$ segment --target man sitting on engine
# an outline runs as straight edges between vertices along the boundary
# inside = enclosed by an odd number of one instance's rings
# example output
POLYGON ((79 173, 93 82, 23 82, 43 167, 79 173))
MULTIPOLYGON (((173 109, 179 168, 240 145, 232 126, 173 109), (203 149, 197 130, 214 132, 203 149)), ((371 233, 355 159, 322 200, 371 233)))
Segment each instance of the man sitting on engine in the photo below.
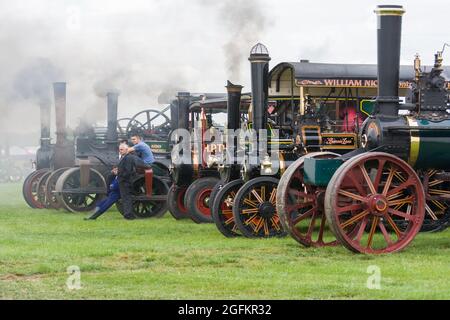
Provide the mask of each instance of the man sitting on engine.
POLYGON ((151 148, 143 141, 141 136, 138 134, 133 134, 131 137, 131 141, 133 145, 133 147, 128 148, 128 153, 130 153, 135 152, 137 156, 139 156, 145 163, 150 165, 151 164, 155 162, 155 161, 151 148))

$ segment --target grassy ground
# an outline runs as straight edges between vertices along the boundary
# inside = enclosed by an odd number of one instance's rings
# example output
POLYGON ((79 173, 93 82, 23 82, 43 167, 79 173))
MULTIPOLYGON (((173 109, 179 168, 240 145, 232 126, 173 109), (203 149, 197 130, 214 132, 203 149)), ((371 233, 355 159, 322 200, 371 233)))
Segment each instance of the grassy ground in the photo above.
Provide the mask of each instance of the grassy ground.
POLYGON ((161 219, 130 221, 124 221, 115 210, 96 221, 82 221, 83 216, 47 210, 30 210, 21 198, 20 185, 0 185, 0 298, 7 299, 60 299, 129 299, 311 299, 400 299, 404 298, 433 299, 450 299, 450 230, 437 234, 420 234, 411 246, 401 253, 374 257, 353 254, 341 247, 333 248, 309 249, 301 248, 292 238, 251 240, 247 239, 226 239, 216 229, 214 225, 198 225, 188 221, 176 221, 168 215, 161 219), (81 290, 69 290, 66 285, 67 266, 78 265, 81 271, 81 290), (381 289, 368 289, 366 285, 368 277, 367 268, 372 265, 378 266, 381 271, 381 289))

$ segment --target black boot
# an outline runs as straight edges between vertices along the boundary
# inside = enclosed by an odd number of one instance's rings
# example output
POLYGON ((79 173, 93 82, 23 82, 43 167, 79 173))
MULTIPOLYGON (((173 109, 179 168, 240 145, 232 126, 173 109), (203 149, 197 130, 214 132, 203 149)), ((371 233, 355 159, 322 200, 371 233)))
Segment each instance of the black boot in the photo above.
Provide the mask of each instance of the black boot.
POLYGON ((86 220, 95 220, 103 213, 98 212, 100 211, 100 208, 98 207, 96 207, 94 213, 90 216, 83 219, 86 220))

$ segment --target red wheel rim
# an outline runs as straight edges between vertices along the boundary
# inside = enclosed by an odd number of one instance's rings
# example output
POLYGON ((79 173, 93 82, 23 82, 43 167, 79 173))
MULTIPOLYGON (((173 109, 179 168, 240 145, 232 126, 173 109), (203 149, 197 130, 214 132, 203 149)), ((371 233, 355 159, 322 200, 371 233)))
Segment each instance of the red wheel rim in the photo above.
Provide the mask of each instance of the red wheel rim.
POLYGON ((27 195, 29 200, 35 207, 36 208, 40 209, 44 208, 44 206, 39 200, 37 187, 40 179, 44 174, 48 172, 47 168, 42 170, 36 171, 34 175, 27 181, 26 190, 27 195))
POLYGON ((186 214, 187 214, 187 210, 184 204, 184 199, 186 191, 186 188, 181 188, 183 189, 179 189, 178 193, 177 191, 177 195, 176 199, 178 208, 181 213, 186 214))
POLYGON ((355 252, 376 254, 394 252, 401 250, 411 242, 420 229, 425 215, 425 197, 422 185, 416 173, 406 162, 394 156, 383 153, 368 153, 354 158, 343 165, 335 174, 327 190, 326 208, 327 216, 332 222, 332 228, 338 238, 346 247, 355 252))
POLYGON ((328 231, 328 226, 323 203, 325 193, 325 189, 310 185, 306 185, 304 181, 303 166, 305 158, 336 158, 338 155, 330 153, 318 153, 305 156, 297 160, 284 174, 280 182, 279 193, 277 193, 277 206, 281 221, 284 227, 296 241, 307 247, 314 246, 312 247, 334 246, 339 244, 332 233, 328 231))
POLYGON ((213 188, 207 188, 209 189, 204 189, 200 192, 198 194, 196 198, 196 205, 197 209, 201 212, 202 215, 209 217, 211 216, 211 210, 209 206, 209 199, 212 189, 213 188))

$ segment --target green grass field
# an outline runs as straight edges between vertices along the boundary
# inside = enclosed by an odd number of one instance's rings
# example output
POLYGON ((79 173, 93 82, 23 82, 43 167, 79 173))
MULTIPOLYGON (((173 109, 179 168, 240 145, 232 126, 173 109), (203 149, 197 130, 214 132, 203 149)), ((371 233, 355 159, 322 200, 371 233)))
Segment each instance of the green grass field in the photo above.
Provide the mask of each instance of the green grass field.
POLYGON ((161 219, 125 221, 117 211, 113 210, 97 221, 83 221, 84 216, 54 211, 29 209, 22 199, 20 185, 0 185, 0 298, 5 299, 330 299, 450 299, 450 230, 436 234, 420 234, 405 251, 393 255, 375 256, 354 255, 342 247, 330 248, 308 249, 301 247, 291 238, 277 239, 228 239, 223 237, 212 224, 198 225, 189 221, 176 221, 168 214, 161 219), (68 267, 74 265, 79 266, 81 273, 81 290, 69 290, 66 285, 68 267), (366 269, 372 265, 378 266, 381 271, 381 289, 368 289, 366 284, 369 276, 366 269))

